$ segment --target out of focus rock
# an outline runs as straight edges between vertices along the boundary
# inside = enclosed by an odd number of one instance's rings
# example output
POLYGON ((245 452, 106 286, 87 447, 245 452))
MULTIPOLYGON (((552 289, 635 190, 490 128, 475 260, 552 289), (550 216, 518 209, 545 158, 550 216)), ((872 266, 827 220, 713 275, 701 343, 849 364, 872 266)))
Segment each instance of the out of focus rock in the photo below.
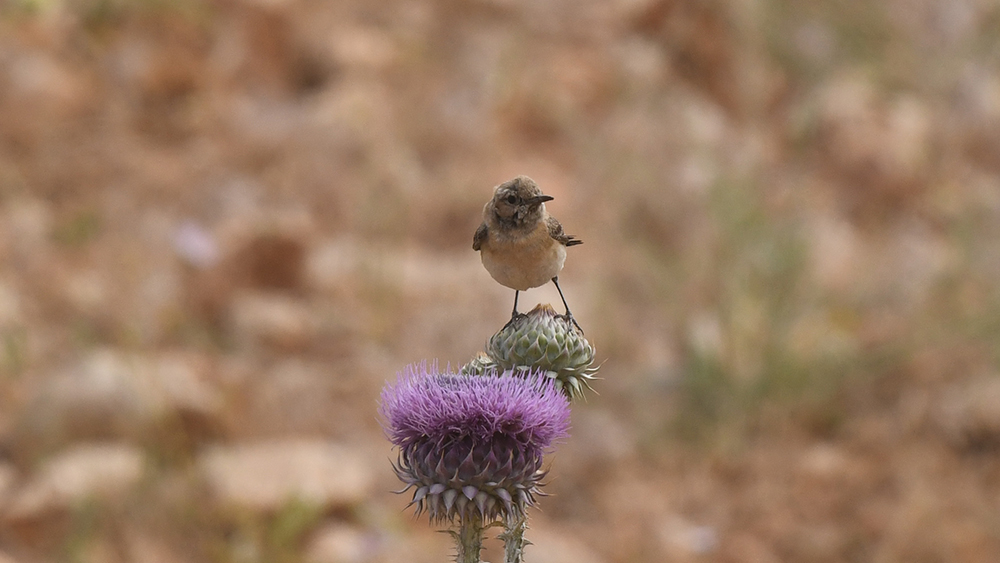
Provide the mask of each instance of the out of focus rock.
POLYGON ((326 60, 303 35, 293 20, 294 6, 299 4, 293 0, 251 0, 232 4, 224 11, 227 24, 217 36, 217 44, 213 47, 211 72, 218 74, 219 78, 255 94, 266 92, 270 98, 287 97, 309 93, 323 86, 334 69, 329 67, 326 60))
POLYGON ((7 463, 0 463, 0 511, 8 500, 13 490, 13 486, 17 475, 17 471, 13 464, 7 463))
POLYGON ((206 451, 197 463, 212 493, 218 502, 265 512, 275 511, 291 500, 297 500, 321 507, 347 506, 360 502, 372 485, 370 469, 364 459, 355 452, 345 447, 318 440, 289 440, 230 446, 217 446, 206 451))
POLYGON ((830 26, 824 22, 812 20, 803 23, 796 28, 792 36, 792 40, 801 55, 815 64, 820 65, 828 63, 835 54, 837 45, 837 38, 830 26))
POLYGON ((717 550, 719 543, 719 538, 717 530, 710 526, 695 524, 676 515, 663 520, 658 528, 658 538, 664 551, 670 555, 669 560, 684 560, 699 556, 704 556, 717 550))
POLYGON ((138 448, 122 444, 105 443, 75 446, 46 461, 38 472, 36 476, 15 492, 3 516, 4 521, 13 522, 35 519, 49 514, 66 512, 81 502, 90 499, 111 499, 120 498, 136 485, 142 475, 144 464, 144 457, 138 448))
POLYGON ((44 382, 18 422, 13 437, 15 455, 29 459, 73 440, 129 436, 150 417, 149 406, 133 377, 134 367, 123 355, 111 350, 98 350, 44 382))
POLYGON ((208 370, 207 361, 201 357, 183 354, 167 354, 158 358, 148 366, 147 378, 139 381, 148 387, 154 420, 172 419, 180 423, 180 429, 190 441, 196 442, 215 437, 224 430, 225 422, 225 403, 219 391, 207 381, 205 375, 208 370))
POLYGON ((0 279, 0 327, 21 322, 23 320, 21 299, 13 286, 0 279))
POLYGON ((49 204, 34 198, 15 198, 6 203, 7 211, 4 228, 9 230, 13 249, 24 255, 38 255, 40 250, 48 245, 48 238, 54 222, 52 209, 49 204))
POLYGON ((305 549, 306 559, 309 563, 360 563, 371 560, 373 555, 377 550, 377 546, 373 538, 353 526, 340 523, 335 523, 324 526, 317 531, 305 549))
POLYGON ((359 27, 348 27, 337 33, 330 33, 329 52, 332 58, 345 67, 349 68, 370 69, 381 69, 390 65, 398 58, 397 50, 390 37, 379 29, 367 29, 359 27))
POLYGON ((827 214, 816 214, 810 219, 809 234, 811 247, 812 274, 816 282, 825 289, 857 295, 893 295, 895 299, 905 298, 918 303, 932 294, 943 276, 959 263, 959 257, 950 242, 932 229, 914 221, 899 222, 892 228, 884 228, 880 236, 866 236, 849 221, 827 214))
POLYGON ((923 172, 929 161, 930 144, 933 127, 932 115, 926 104, 921 100, 912 96, 905 96, 894 100, 889 106, 886 113, 885 125, 888 144, 886 148, 888 161, 891 167, 901 175, 914 176, 923 172))
POLYGON ((527 549, 527 556, 528 560, 550 563, 602 563, 606 560, 600 556, 591 548, 583 543, 576 537, 569 536, 562 532, 545 525, 532 526, 527 536, 532 543, 527 549))
POLYGON ((820 126, 826 162, 847 180, 855 200, 855 211, 891 211, 922 189, 926 180, 925 174, 931 162, 933 116, 927 106, 920 98, 903 96, 886 100, 872 82, 860 76, 849 74, 831 79, 820 95, 820 126))
POLYGON ((738 110, 743 92, 732 86, 738 83, 737 62, 740 50, 736 42, 733 24, 722 6, 704 4, 688 5, 668 0, 659 0, 643 3, 641 9, 632 9, 631 26, 637 34, 659 42, 673 58, 673 70, 682 78, 688 81, 716 103, 730 111, 738 110))
POLYGON ((346 378, 332 377, 328 367, 319 362, 308 362, 296 358, 276 363, 273 367, 251 384, 253 389, 244 406, 245 410, 241 415, 250 417, 250 421, 240 426, 243 430, 263 432, 297 434, 328 431, 339 417, 336 399, 337 393, 351 393, 346 389, 337 386, 337 382, 346 378))
POLYGON ((145 533, 133 530, 126 532, 125 541, 126 548, 129 556, 126 560, 145 563, 182 563, 186 559, 165 543, 145 533))
POLYGON ((914 302, 919 302, 931 296, 944 277, 952 271, 955 266, 960 264, 961 256, 952 243, 933 229, 916 222, 909 222, 893 230, 892 240, 883 256, 892 256, 886 262, 891 265, 892 271, 880 272, 884 279, 883 286, 892 287, 914 302))
POLYGON ((85 109, 92 100, 90 88, 86 79, 73 67, 44 52, 33 52, 14 59, 10 69, 12 93, 19 98, 22 104, 30 104, 46 112, 52 112, 60 116, 71 115, 85 109))
POLYGON ((233 261, 244 283, 255 288, 275 290, 293 290, 301 287, 304 280, 306 249, 300 237, 275 233, 256 235, 237 251, 233 261))
POLYGON ((78 546, 74 559, 80 563, 126 563, 121 557, 114 541, 108 536, 89 537, 78 546))
POLYGON ((300 350, 306 347, 313 341, 319 327, 318 319, 314 315, 314 311, 303 301, 286 295, 260 292, 244 291, 236 295, 231 306, 230 316, 235 338, 240 345, 250 347, 265 345, 288 351, 300 350))
POLYGON ((704 311, 696 314, 689 320, 688 332, 690 343, 699 353, 713 357, 718 357, 723 354, 725 345, 722 326, 717 313, 710 311, 704 311))
POLYGON ((560 448, 560 457, 569 465, 595 471, 608 470, 613 464, 620 463, 634 455, 637 448, 637 440, 633 427, 624 424, 609 411, 601 409, 589 409, 576 414, 574 421, 574 436, 578 438, 569 442, 560 448))
POLYGON ((784 560, 776 555, 766 539, 760 537, 756 534, 748 532, 739 532, 727 537, 722 549, 723 553, 719 560, 730 561, 740 561, 748 563, 779 563, 784 560))
POLYGON ((248 4, 254 5, 265 8, 277 10, 287 10, 294 5, 294 0, 243 0, 248 4))
POLYGON ((408 533, 404 531, 407 527, 402 525, 402 521, 397 520, 395 527, 396 532, 383 534, 378 539, 378 554, 364 561, 383 563, 402 561, 410 563, 436 563, 442 560, 442 555, 454 550, 454 541, 445 534, 427 533, 410 529, 408 533))
POLYGON ((309 286, 319 289, 331 291, 341 288, 353 281, 358 276, 363 250, 355 241, 341 238, 327 241, 317 245, 308 255, 306 263, 306 273, 309 286))
POLYGON ((993 375, 980 377, 956 386, 947 391, 943 396, 937 418, 939 425, 948 437, 957 447, 975 450, 1000 450, 1000 376, 993 375))
POLYGON ((1000 75, 994 65, 982 65, 970 64, 965 70, 959 88, 961 99, 960 105, 964 109, 959 116, 963 123, 961 129, 964 135, 963 144, 966 153, 974 163, 994 173, 1000 170, 1000 75))
POLYGON ((833 481, 848 474, 850 461, 841 448, 830 444, 819 444, 803 452, 799 462, 799 468, 803 474, 822 482, 828 482, 833 481))
POLYGON ((877 90, 871 82, 859 76, 849 75, 832 79, 825 86, 821 98, 820 116, 827 135, 828 149, 833 157, 841 164, 851 166, 858 165, 869 159, 876 158, 881 148, 873 136, 876 132, 877 122, 877 90))
POLYGON ((18 560, 0 550, 0 563, 18 563, 18 560))
POLYGON ((108 273, 94 269, 68 273, 64 281, 63 293, 67 303, 80 312, 95 315, 108 309, 108 301, 112 294, 109 287, 108 273))
POLYGON ((808 236, 812 249, 810 256, 814 280, 826 290, 845 291, 851 288, 859 277, 859 268, 863 267, 863 242, 849 221, 829 214, 818 214, 808 222, 808 236))
MULTIPOLYGON (((232 311, 247 306, 233 302, 246 297, 245 293, 280 293, 286 295, 300 295, 306 290, 309 243, 315 236, 316 225, 310 211, 295 206, 279 209, 266 209, 260 201, 260 185, 238 177, 219 187, 220 198, 225 204, 226 216, 213 223, 211 230, 192 222, 183 223, 173 234, 174 252, 191 267, 186 272, 184 288, 189 304, 197 315, 219 328, 232 316, 232 311)), ((275 307, 263 307, 271 311, 275 307)))
POLYGON ((218 392, 205 380, 206 362, 197 355, 168 354, 155 358, 129 355, 110 349, 102 349, 93 352, 78 363, 51 378, 41 386, 16 426, 12 438, 14 453, 27 459, 71 441, 100 438, 124 438, 139 439, 152 427, 167 419, 179 419, 186 425, 185 430, 199 436, 211 436, 222 424, 223 402, 218 392))

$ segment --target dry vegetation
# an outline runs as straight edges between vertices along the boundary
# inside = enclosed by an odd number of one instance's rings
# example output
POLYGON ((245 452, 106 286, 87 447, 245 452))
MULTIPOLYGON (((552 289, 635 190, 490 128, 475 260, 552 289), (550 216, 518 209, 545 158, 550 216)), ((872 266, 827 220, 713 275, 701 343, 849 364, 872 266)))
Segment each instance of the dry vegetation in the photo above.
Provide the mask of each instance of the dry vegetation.
MULTIPOLYGON (((573 437, 552 456, 550 492, 534 515, 528 559, 539 563, 724 562, 994 562, 1000 560, 1000 9, 995 1, 569 0, 0 0, 0 561, 89 563, 432 562, 447 558, 448 540, 402 510, 375 411, 377 392, 405 364, 426 359, 462 364, 507 318, 512 293, 492 281, 469 246, 491 186, 524 173, 557 198, 548 207, 585 245, 574 249, 560 281, 603 362, 597 395, 575 408, 573 437)), ((546 287, 522 295, 522 308, 559 298, 546 287)))

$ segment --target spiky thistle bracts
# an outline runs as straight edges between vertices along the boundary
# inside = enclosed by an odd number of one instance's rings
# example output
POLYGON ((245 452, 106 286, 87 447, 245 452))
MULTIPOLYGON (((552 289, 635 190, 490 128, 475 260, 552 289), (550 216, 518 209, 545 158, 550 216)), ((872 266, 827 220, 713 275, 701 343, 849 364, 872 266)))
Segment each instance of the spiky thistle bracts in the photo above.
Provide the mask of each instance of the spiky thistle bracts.
POLYGON ((382 391, 380 411, 387 436, 400 452, 395 468, 397 475, 414 492, 413 501, 419 513, 427 511, 432 521, 455 521, 473 513, 488 522, 523 514, 539 492, 544 473, 541 469, 543 454, 557 441, 567 436, 569 425, 569 403, 548 379, 538 374, 501 374, 495 377, 473 377, 450 373, 439 373, 436 366, 410 365, 399 375, 396 385, 389 385, 382 391))
POLYGON ((503 372, 496 362, 485 352, 478 352, 476 356, 474 357, 460 369, 460 374, 465 375, 483 375, 489 372, 494 374, 503 372))
POLYGON ((582 397, 586 389, 590 389, 590 384, 598 368, 594 366, 595 350, 582 333, 567 317, 557 314, 551 305, 538 305, 528 313, 515 318, 489 339, 485 354, 478 356, 462 369, 472 373, 483 374, 495 365, 497 371, 510 370, 540 370, 572 400, 582 397))

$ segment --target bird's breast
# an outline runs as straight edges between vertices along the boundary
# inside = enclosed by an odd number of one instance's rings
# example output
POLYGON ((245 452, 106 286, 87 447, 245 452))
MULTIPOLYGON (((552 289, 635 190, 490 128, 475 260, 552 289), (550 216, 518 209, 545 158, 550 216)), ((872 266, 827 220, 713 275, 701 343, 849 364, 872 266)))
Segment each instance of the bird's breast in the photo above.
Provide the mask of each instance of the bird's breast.
POLYGON ((549 236, 547 227, 543 223, 526 235, 501 237, 496 236, 492 233, 487 243, 481 248, 481 259, 486 269, 495 280, 505 286, 518 290, 525 290, 544 285, 559 274, 563 267, 566 255, 565 247, 549 236))

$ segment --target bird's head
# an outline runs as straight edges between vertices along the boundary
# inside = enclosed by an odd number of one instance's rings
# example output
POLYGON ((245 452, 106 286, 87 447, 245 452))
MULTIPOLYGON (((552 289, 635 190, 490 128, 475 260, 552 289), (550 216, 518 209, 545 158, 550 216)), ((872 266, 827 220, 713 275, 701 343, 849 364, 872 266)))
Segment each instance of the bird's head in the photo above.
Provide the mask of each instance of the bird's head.
POLYGON ((554 199, 551 195, 544 195, 536 183, 527 176, 519 176, 497 186, 492 201, 493 212, 502 223, 513 224, 514 226, 529 225, 543 218, 544 202, 554 199))

